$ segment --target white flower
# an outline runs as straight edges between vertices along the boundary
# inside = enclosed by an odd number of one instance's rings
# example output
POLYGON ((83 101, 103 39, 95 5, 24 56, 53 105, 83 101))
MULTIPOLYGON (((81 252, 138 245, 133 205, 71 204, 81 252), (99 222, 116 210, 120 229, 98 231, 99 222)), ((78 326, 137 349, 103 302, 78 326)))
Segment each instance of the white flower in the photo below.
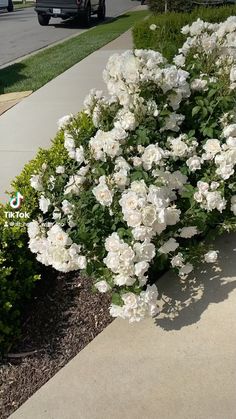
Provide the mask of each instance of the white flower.
POLYGON ((145 206, 142 211, 142 222, 144 225, 145 226, 152 226, 154 222, 155 222, 157 218, 156 214, 156 210, 154 206, 155 205, 147 205, 149 206, 145 206))
POLYGON ((118 252, 121 248, 122 247, 122 243, 117 233, 112 233, 107 239, 106 237, 105 244, 105 248, 107 251, 108 252, 118 252))
POLYGON ((197 170, 201 169, 201 158, 195 155, 191 157, 186 161, 186 163, 189 168, 191 172, 195 172, 197 170))
POLYGON ((137 263, 136 262, 134 269, 135 267, 135 275, 138 277, 143 277, 143 276, 147 271, 149 269, 149 265, 148 262, 144 261, 142 261, 137 263))
POLYGON ((74 151, 75 147, 75 143, 73 138, 70 133, 65 132, 64 135, 64 146, 68 152, 74 151))
POLYGON ((81 164, 84 162, 84 150, 82 146, 78 147, 80 148, 76 148, 75 153, 75 158, 78 163, 81 164))
POLYGON ((56 169, 56 173, 59 174, 64 174, 65 170, 65 167, 63 166, 57 166, 56 169))
POLYGON ((44 214, 48 212, 49 205, 51 204, 50 200, 47 198, 46 198, 42 195, 39 200, 39 207, 40 209, 44 214))
POLYGON ((209 138, 203 146, 204 151, 205 150, 207 154, 212 154, 210 155, 214 156, 221 151, 221 147, 220 142, 218 139, 210 139, 209 138))
POLYGON ((191 89, 194 91, 203 91, 207 90, 207 84, 208 84, 207 80, 200 79, 196 79, 191 82, 191 89))
POLYGON ((143 166, 145 170, 149 170, 151 169, 153 164, 157 164, 161 161, 163 153, 162 151, 157 145, 151 144, 145 148, 143 155, 141 157, 143 164, 143 166))
POLYGON ((30 183, 33 189, 35 189, 37 191, 43 191, 42 179, 40 175, 32 175, 30 179, 30 183))
POLYGON ((234 214, 236 217, 236 195, 233 195, 231 198, 231 210, 234 214))
POLYGON ((122 299, 127 307, 132 309, 137 308, 138 302, 138 298, 134 293, 130 292, 122 295, 122 299))
POLYGON ((171 145, 172 152, 174 157, 183 157, 187 154, 188 150, 188 146, 180 139, 182 138, 174 138, 169 140, 171 145))
POLYGON ((111 192, 106 184, 107 183, 99 183, 98 186, 94 187, 92 191, 97 201, 103 206, 109 206, 112 204, 113 196, 112 190, 111 192))
POLYGON ((28 234, 31 240, 32 239, 36 237, 36 236, 40 235, 40 230, 38 222, 34 220, 35 221, 33 221, 29 223, 28 222, 27 228, 28 234))
POLYGON ((216 262, 216 261, 218 257, 218 251, 212 251, 214 250, 207 252, 204 256, 204 260, 208 263, 212 263, 216 262))
POLYGON ((151 29, 149 30, 155 31, 157 27, 157 25, 153 24, 151 24, 149 28, 151 29))
POLYGON ((128 174, 127 170, 123 169, 122 169, 117 172, 114 173, 113 177, 114 181, 118 187, 122 188, 128 184, 129 183, 128 174))
POLYGON ((64 214, 68 215, 72 213, 74 206, 67 200, 63 200, 62 203, 62 210, 64 213, 64 214))
POLYGON ((171 238, 167 241, 158 249, 159 253, 161 253, 166 254, 174 251, 179 247, 179 243, 177 243, 177 241, 173 238, 171 238))
POLYGON ((223 131, 223 135, 225 138, 232 137, 236 137, 236 124, 231 124, 227 126, 226 126, 223 131))
POLYGON ((58 129, 61 129, 65 127, 69 122, 73 115, 69 114, 71 115, 66 115, 60 118, 57 123, 58 127, 58 129))
POLYGON ((185 58, 183 54, 179 54, 181 55, 176 55, 173 60, 173 62, 174 62, 176 66, 183 67, 185 64, 185 58))
POLYGON ((77 269, 81 269, 82 270, 86 269, 87 265, 87 261, 85 256, 80 255, 79 257, 78 255, 77 262, 77 267, 78 265, 77 269))
POLYGON ((156 252, 154 244, 149 242, 150 241, 145 241, 142 243, 135 243, 133 247, 134 250, 136 254, 138 261, 143 261, 150 262, 155 256, 156 252))
POLYGON ((190 238, 197 234, 198 234, 198 232, 197 227, 193 226, 191 227, 183 227, 180 232, 179 237, 186 238, 190 238))
POLYGON ((171 260, 171 263, 172 267, 183 267, 184 263, 184 259, 182 253, 179 252, 178 254, 174 256, 171 260))
POLYGON ((95 287, 97 288, 99 292, 104 293, 108 292, 110 290, 110 286, 109 285, 105 280, 102 280, 100 281, 96 283, 95 282, 95 287))
POLYGON ((236 65, 232 67, 230 73, 230 80, 232 83, 236 81, 236 65))
POLYGON ((135 283, 136 279, 135 277, 131 277, 122 273, 113 277, 114 283, 119 286, 124 286, 124 285, 128 286, 132 286, 135 283))

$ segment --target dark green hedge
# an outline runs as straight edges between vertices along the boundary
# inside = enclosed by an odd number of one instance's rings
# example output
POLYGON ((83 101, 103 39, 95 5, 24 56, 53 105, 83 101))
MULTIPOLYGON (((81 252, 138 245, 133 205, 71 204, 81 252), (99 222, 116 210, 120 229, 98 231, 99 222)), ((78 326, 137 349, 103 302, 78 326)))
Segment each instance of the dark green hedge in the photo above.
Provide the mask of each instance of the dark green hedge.
MULTIPOLYGON (((190 0, 168 0, 167 4, 168 8, 168 11, 175 11, 179 12, 181 11, 185 12, 190 10, 192 6, 192 1, 190 0)), ((148 5, 149 3, 149 9, 155 14, 159 13, 163 13, 165 10, 165 0, 149 0, 148 5)))
POLYGON ((133 29, 133 35, 134 47, 138 49, 152 49, 160 52, 168 59, 172 59, 173 57, 181 46, 186 38, 182 35, 180 31, 182 27, 194 21, 199 17, 202 19, 213 23, 223 21, 232 15, 236 15, 236 5, 234 6, 228 6, 213 8, 200 8, 196 9, 190 13, 179 13, 171 12, 164 14, 156 15, 152 15, 147 19, 141 22, 137 23, 133 29), (157 28, 155 31, 150 30, 150 24, 156 24, 157 28))

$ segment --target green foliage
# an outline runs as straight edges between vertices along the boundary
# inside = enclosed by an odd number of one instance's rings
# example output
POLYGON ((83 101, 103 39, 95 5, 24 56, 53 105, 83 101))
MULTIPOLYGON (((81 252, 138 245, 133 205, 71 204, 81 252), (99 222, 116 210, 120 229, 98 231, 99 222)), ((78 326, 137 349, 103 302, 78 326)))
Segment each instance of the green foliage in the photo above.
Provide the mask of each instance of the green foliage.
POLYGON ((212 8, 199 8, 189 13, 179 13, 171 12, 159 15, 153 15, 144 21, 137 23, 133 29, 133 39, 135 48, 140 49, 152 49, 161 52, 168 60, 172 59, 182 45, 185 39, 184 35, 181 34, 181 29, 182 27, 195 21, 198 17, 206 21, 214 23, 224 21, 228 17, 236 14, 236 6, 224 6, 226 7, 212 8), (150 25, 153 24, 157 26, 156 30, 150 30, 150 25))
POLYGON ((175 12, 187 11, 191 9, 192 1, 190 0, 149 0, 149 7, 151 11, 155 14, 164 12, 166 6, 168 11, 177 11, 175 12))
POLYGON ((24 225, 6 227, 5 208, 1 206, 0 211, 0 235, 1 239, 0 244, 0 353, 7 351, 19 335, 20 331, 20 316, 26 301, 30 296, 34 287, 35 282, 40 278, 39 271, 39 267, 31 253, 28 249, 27 243, 28 239, 24 225))
MULTIPOLYGON (((33 255, 28 248, 28 237, 26 229, 26 223, 38 215, 38 193, 30 186, 30 179, 33 174, 38 173, 41 169, 43 164, 47 162, 48 171, 47 169, 48 176, 50 176, 50 170, 65 163, 68 156, 64 146, 64 139, 63 132, 59 131, 52 143, 50 149, 40 149, 34 159, 25 165, 20 175, 16 177, 12 184, 11 194, 14 195, 16 191, 20 191, 24 198, 19 212, 27 212, 30 218, 28 220, 19 218, 14 219, 8 219, 5 213, 12 210, 9 204, 0 207, 0 315, 0 353, 6 352, 16 340, 20 334, 21 315, 26 302, 31 296, 36 282, 40 277, 40 268, 33 255)), ((80 122, 81 130, 90 133, 90 123, 87 116, 82 115, 77 118, 80 122)))

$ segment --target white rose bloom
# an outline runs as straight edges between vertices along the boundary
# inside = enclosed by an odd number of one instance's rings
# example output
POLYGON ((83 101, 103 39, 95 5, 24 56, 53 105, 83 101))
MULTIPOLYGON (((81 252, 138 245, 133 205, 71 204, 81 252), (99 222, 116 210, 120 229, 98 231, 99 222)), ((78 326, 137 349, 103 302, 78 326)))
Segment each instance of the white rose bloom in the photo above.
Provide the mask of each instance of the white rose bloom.
POLYGON ((150 262, 155 256, 156 252, 154 244, 147 241, 142 242, 144 243, 135 243, 133 247, 134 250, 138 259, 138 261, 143 261, 150 262))
POLYGON ((73 138, 70 133, 65 132, 64 135, 64 146, 68 152, 73 151, 75 147, 75 143, 73 138))
POLYGON ((167 241, 158 249, 159 253, 167 254, 174 251, 179 247, 179 243, 177 243, 177 241, 173 238, 171 238, 167 241))
POLYGON ((236 217, 236 195, 233 195, 231 198, 231 210, 234 214, 236 217))
POLYGON ((181 210, 176 208, 175 206, 170 206, 172 207, 168 207, 165 211, 165 221, 166 225, 174 225, 178 223, 180 219, 181 211, 181 210))
POLYGON ((195 155, 191 157, 186 161, 186 163, 189 168, 191 172, 195 172, 197 170, 201 169, 201 158, 195 155))
POLYGON ((57 166, 56 169, 56 173, 59 174, 64 174, 65 172, 65 167, 63 166, 57 166))
POLYGON ((65 212, 63 213, 67 215, 72 213, 74 208, 74 204, 73 206, 69 201, 65 200, 63 200, 62 203, 62 211, 65 212))
POLYGON ((97 288, 99 292, 104 293, 108 292, 110 290, 110 286, 109 285, 105 280, 102 280, 100 281, 96 283, 95 282, 95 287, 97 288))
POLYGON ((191 226, 193 227, 183 227, 180 232, 179 237, 186 238, 190 238, 198 234, 198 231, 196 226, 191 226))
POLYGON ((112 303, 109 309, 109 312, 111 316, 117 318, 115 317, 119 317, 125 319, 124 311, 124 307, 123 307, 113 304, 112 303))
POLYGON ((113 279, 115 284, 119 286, 124 286, 124 285, 128 286, 132 286, 135 283, 136 279, 137 278, 131 277, 123 274, 119 274, 113 277, 113 279))
POLYGON ((117 252, 109 252, 107 256, 103 260, 105 264, 111 271, 115 273, 119 273, 120 269, 120 262, 119 258, 117 254, 117 252))
POLYGON ((214 250, 207 252, 204 256, 204 260, 208 263, 215 263, 217 261, 218 257, 218 251, 212 251, 214 250))
POLYGON ((153 164, 157 164, 161 161, 163 154, 163 153, 162 149, 157 146, 153 144, 151 144, 145 148, 143 155, 141 157, 143 164, 143 166, 145 170, 149 170, 151 169, 153 164))
POLYGON ((145 180, 140 180, 142 181, 133 181, 131 184, 130 188, 132 192, 134 192, 139 195, 145 197, 147 192, 148 192, 148 189, 144 181, 145 180))
POLYGON ((128 191, 123 193, 119 203, 121 205, 122 209, 124 212, 128 212, 132 210, 135 210, 138 206, 138 197, 136 193, 132 191, 128 191))
POLYGON ((223 131, 223 135, 225 138, 232 137, 236 137, 236 124, 231 124, 227 126, 226 126, 223 131))
POLYGON ((62 230, 62 228, 58 225, 56 224, 51 227, 47 234, 49 243, 53 244, 57 244, 59 246, 64 246, 69 245, 71 244, 71 240, 66 232, 62 230))
POLYGON ((151 24, 149 28, 151 29, 149 30, 155 31, 157 27, 157 25, 153 24, 151 24))
POLYGON ((208 84, 207 80, 197 79, 196 79, 191 82, 191 89, 194 91, 203 91, 207 90, 207 84, 208 84))
POLYGON ((133 228, 136 227, 140 226, 140 225, 142 221, 142 215, 140 211, 134 210, 129 210, 131 211, 124 212, 124 220, 127 222, 128 226, 133 227, 133 228))
POLYGON ((188 150, 188 146, 179 138, 173 138, 175 139, 171 139, 170 141, 172 152, 174 157, 183 157, 187 154, 188 150))
POLYGON ((60 209, 56 207, 53 212, 52 217, 54 220, 61 219, 61 214, 60 209))
POLYGON ((182 253, 179 252, 178 254, 174 256, 171 260, 171 263, 172 267, 181 267, 179 268, 183 267, 184 263, 184 259, 182 253))
POLYGON ((122 295, 122 299, 127 307, 134 309, 137 308, 138 302, 138 296, 131 292, 129 292, 122 295))
POLYGON ((135 269, 135 275, 138 277, 143 277, 145 273, 146 273, 149 268, 149 264, 145 261, 141 261, 141 262, 136 263, 134 267, 135 269))
POLYGON ((42 195, 39 200, 39 207, 40 209, 44 214, 48 212, 49 205, 51 204, 50 200, 47 198, 46 198, 42 195))
POLYGON ((224 198, 222 198, 221 193, 216 191, 212 191, 214 192, 208 192, 206 195, 206 209, 209 211, 216 209, 220 212, 221 212, 225 209, 226 205, 226 202, 224 198))
POLYGON ((30 183, 33 189, 35 189, 37 191, 43 191, 42 179, 40 175, 32 175, 30 179, 30 183))
POLYGON ((210 139, 206 141, 207 142, 203 145, 203 149, 207 152, 206 153, 211 155, 214 156, 218 153, 221 152, 221 145, 219 140, 217 139, 210 139))
POLYGON ((117 172, 114 173, 113 178, 115 183, 118 187, 122 188, 128 184, 129 182, 128 176, 128 172, 124 169, 122 169, 117 172))
POLYGON ((107 239, 106 237, 105 244, 105 249, 109 252, 119 252, 119 251, 122 247, 122 243, 117 233, 112 233, 107 239))
POLYGON ((81 164, 84 162, 84 150, 82 146, 78 147, 80 148, 76 148, 75 153, 75 158, 78 163, 81 164))
POLYGON ((134 167, 138 167, 142 165, 142 159, 139 157, 134 157, 132 158, 133 164, 134 167))
POLYGON ((40 235, 40 230, 39 223, 36 221, 31 221, 33 222, 28 223, 27 227, 28 235, 30 239, 34 239, 36 236, 40 235))
POLYGON ((176 55, 173 60, 174 64, 179 67, 183 67, 185 64, 185 56, 182 54, 178 54, 180 55, 176 55))
POLYGON ((119 142, 110 138, 109 140, 105 141, 104 146, 104 150, 106 154, 112 158, 113 158, 120 154, 120 146, 119 142))
POLYGON ((140 227, 135 227, 132 231, 133 236, 135 240, 140 241, 149 240, 151 239, 153 235, 153 231, 151 227, 150 227, 138 226, 140 227))
POLYGON ((144 225, 145 226, 152 226, 154 222, 155 222, 157 217, 156 216, 156 210, 154 206, 153 205, 149 205, 145 207, 144 207, 142 211, 142 222, 144 225))
POLYGON ((69 122, 70 120, 73 116, 71 113, 70 115, 66 115, 60 118, 57 123, 58 129, 64 128, 69 122))
POLYGON ((230 80, 232 83, 236 81, 236 65, 235 65, 231 68, 230 75, 230 80))
POLYGON ((97 201, 103 206, 110 206, 112 203, 113 198, 113 194, 112 191, 109 190, 108 186, 104 183, 99 183, 98 186, 94 187, 92 191, 97 201))

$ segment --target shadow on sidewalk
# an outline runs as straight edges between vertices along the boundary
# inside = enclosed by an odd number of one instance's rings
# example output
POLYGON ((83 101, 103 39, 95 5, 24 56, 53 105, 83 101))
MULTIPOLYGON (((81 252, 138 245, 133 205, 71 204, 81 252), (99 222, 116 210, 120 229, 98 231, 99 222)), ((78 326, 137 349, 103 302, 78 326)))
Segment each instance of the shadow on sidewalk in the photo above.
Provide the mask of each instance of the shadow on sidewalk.
POLYGON ((236 287, 236 234, 229 234, 216 241, 214 248, 220 250, 217 266, 213 266, 206 263, 195 269, 193 274, 185 281, 181 281, 177 276, 172 273, 166 274, 158 281, 159 301, 161 308, 161 312, 155 317, 155 324, 168 331, 173 330, 179 330, 183 327, 196 323, 200 320, 202 313, 207 309, 209 305, 219 303, 227 299, 229 295, 236 287))
POLYGON ((27 77, 21 73, 25 66, 23 63, 17 63, 2 69, 0 69, 0 94, 2 94, 13 85, 18 82, 27 79, 27 77))

